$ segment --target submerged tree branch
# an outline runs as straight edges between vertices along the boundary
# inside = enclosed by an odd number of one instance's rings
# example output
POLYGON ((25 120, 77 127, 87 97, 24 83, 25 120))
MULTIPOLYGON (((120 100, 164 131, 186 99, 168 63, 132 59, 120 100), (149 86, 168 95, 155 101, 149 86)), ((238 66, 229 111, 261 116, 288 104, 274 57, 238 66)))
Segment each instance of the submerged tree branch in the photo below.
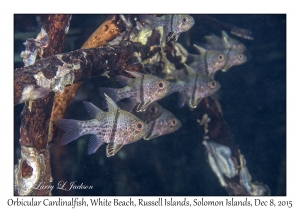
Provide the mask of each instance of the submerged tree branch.
POLYGON ((68 85, 79 82, 84 81, 96 76, 101 76, 106 70, 112 75, 119 75, 123 70, 138 71, 143 67, 135 56, 136 53, 141 53, 142 57, 145 54, 141 51, 142 47, 141 44, 128 42, 124 41, 117 46, 111 47, 110 46, 90 49, 82 49, 66 53, 59 54, 46 58, 38 60, 35 64, 27 67, 16 69, 14 73, 14 86, 15 90, 14 95, 14 101, 15 105, 21 103, 38 99, 46 96, 52 91, 59 92, 63 92, 65 86, 68 85))
POLYGON ((120 33, 120 32, 124 30, 124 28, 119 20, 119 17, 116 15, 111 15, 105 22, 100 25, 82 46, 81 49, 86 49, 93 48, 106 45, 107 43, 108 42, 117 37, 120 33))
MULTIPOLYGON (((53 93, 33 102, 31 101, 26 103, 21 114, 20 142, 21 146, 21 157, 15 168, 15 195, 51 195, 51 189, 39 189, 39 185, 41 184, 49 186, 52 181, 50 162, 50 153, 48 143, 48 130, 54 95, 53 93)), ((65 29, 70 20, 70 15, 48 15, 44 21, 43 29, 48 33, 49 42, 43 53, 43 56, 50 56, 62 52, 65 38, 65 29)), ((28 69, 24 67, 17 71, 19 74, 15 74, 15 82, 28 77, 22 75, 21 70, 22 69, 28 69)), ((24 72, 26 75, 26 70, 24 72)))
MULTIPOLYGON (((63 93, 55 93, 54 101, 50 120, 49 135, 49 142, 51 139, 55 142, 59 142, 61 137, 61 133, 55 131, 57 131, 56 127, 53 122, 57 119, 62 118, 67 108, 75 96, 76 92, 80 87, 83 82, 79 82, 65 88, 63 93)), ((108 42, 117 36, 120 32, 120 31, 125 29, 121 24, 117 15, 109 15, 107 19, 103 22, 89 38, 84 44, 81 49, 95 48, 100 46, 104 46, 108 42)), ((54 152, 52 153, 54 162, 60 161, 67 147, 62 147, 58 144, 53 143, 54 152)), ((56 164, 53 166, 55 172, 53 175, 54 180, 64 180, 62 170, 60 170, 60 165, 56 164)), ((66 194, 66 191, 58 191, 59 194, 66 194)))
POLYGON ((239 150, 230 133, 229 128, 223 116, 220 103, 216 97, 212 96, 204 99, 192 113, 197 120, 204 134, 203 145, 207 148, 208 162, 214 172, 217 176, 221 185, 225 188, 229 195, 240 195, 244 196, 249 195, 269 195, 270 193, 268 186, 262 183, 252 182, 251 177, 246 165, 246 161, 240 150, 239 150), (214 166, 218 166, 220 169, 220 164, 218 165, 218 161, 223 163, 225 168, 223 171, 214 170, 214 166))

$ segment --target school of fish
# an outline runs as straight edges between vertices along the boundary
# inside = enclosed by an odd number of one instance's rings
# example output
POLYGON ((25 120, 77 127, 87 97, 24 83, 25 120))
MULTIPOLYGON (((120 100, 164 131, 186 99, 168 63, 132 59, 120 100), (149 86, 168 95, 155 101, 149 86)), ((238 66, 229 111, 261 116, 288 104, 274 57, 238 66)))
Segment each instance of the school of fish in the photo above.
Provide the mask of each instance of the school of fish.
MULTIPOLYGON (((137 33, 130 34, 131 39, 137 41, 141 41, 141 34, 145 35, 158 27, 162 27, 161 34, 162 40, 161 45, 161 51, 157 53, 151 58, 146 59, 142 61, 147 72, 151 72, 161 60, 164 62, 163 76, 159 75, 145 74, 137 72, 125 71, 130 77, 120 75, 115 78, 123 88, 99 87, 99 96, 105 97, 108 111, 103 111, 96 106, 89 102, 83 102, 85 108, 92 119, 84 121, 69 119, 58 119, 55 123, 64 133, 61 139, 61 145, 67 144, 75 140, 84 135, 90 135, 88 145, 87 153, 92 154, 96 152, 102 144, 107 143, 106 152, 107 157, 113 156, 125 145, 136 142, 141 139, 149 140, 175 132, 182 126, 181 121, 177 118, 169 111, 156 102, 178 91, 178 104, 179 108, 185 105, 192 109, 196 108, 203 98, 214 95, 221 87, 220 83, 214 79, 216 74, 220 70, 225 72, 230 68, 244 63, 248 60, 245 54, 246 48, 242 43, 228 36, 226 32, 222 30, 222 36, 211 35, 205 37, 206 43, 200 46, 194 45, 199 54, 193 54, 188 52, 182 45, 177 42, 179 35, 191 29, 195 22, 192 16, 188 15, 164 15, 157 17, 150 15, 139 15, 139 19, 134 26, 121 15, 121 19, 125 22, 127 27, 135 27, 133 28, 126 28, 126 32, 137 31, 137 33), (169 61, 163 48, 167 42, 171 42, 176 50, 176 54, 181 56, 181 60, 185 64, 185 68, 179 70, 169 61)), ((120 36, 115 39, 120 41, 120 36)))

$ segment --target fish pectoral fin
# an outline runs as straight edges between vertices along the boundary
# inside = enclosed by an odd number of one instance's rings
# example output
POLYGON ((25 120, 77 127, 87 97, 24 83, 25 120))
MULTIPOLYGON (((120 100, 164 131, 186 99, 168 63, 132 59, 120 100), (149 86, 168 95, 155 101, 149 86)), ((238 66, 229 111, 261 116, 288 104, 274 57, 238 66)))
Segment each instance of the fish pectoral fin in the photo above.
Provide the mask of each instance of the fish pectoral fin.
POLYGON ((189 101, 189 104, 190 108, 196 108, 202 99, 203 98, 196 98, 192 99, 192 97, 189 101))
POLYGON ((103 143, 104 142, 101 138, 101 135, 97 134, 99 135, 91 135, 89 139, 88 146, 88 150, 87 152, 89 155, 95 153, 98 149, 103 143))
POLYGON ((102 112, 103 112, 103 111, 91 103, 89 102, 83 101, 84 106, 87 111, 88 112, 90 117, 96 119, 98 115, 102 112))
POLYGON ((184 93, 180 92, 179 92, 178 96, 178 100, 177 104, 179 108, 182 108, 184 106, 187 99, 186 95, 184 93))
POLYGON ((124 144, 109 143, 106 148, 106 156, 109 157, 113 156, 121 149, 124 144))
POLYGON ((152 101, 147 101, 140 103, 137 108, 137 112, 141 112, 145 111, 149 104, 150 106, 151 102, 152 101))
POLYGON ((106 101, 107 101, 107 106, 109 111, 115 110, 119 110, 120 109, 116 103, 107 95, 104 93, 106 101))

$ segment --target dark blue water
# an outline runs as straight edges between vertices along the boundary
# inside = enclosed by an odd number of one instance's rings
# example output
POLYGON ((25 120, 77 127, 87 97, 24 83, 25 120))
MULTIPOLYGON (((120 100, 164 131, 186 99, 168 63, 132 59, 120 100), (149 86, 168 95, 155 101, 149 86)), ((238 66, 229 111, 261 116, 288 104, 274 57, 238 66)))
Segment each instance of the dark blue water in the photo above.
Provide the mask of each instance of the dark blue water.
MULTIPOLYGON (((230 36, 237 39, 245 44, 252 58, 243 65, 233 67, 226 73, 218 72, 215 79, 220 82, 222 86, 217 95, 220 101, 225 119, 236 144, 247 161, 247 165, 253 181, 261 182, 269 186, 272 195, 286 195, 286 15, 211 15, 222 22, 234 24, 238 27, 252 30, 253 41, 230 36)), ((173 113, 182 123, 182 127, 174 133, 148 141, 142 140, 130 145, 126 145, 113 157, 107 158, 105 154, 105 146, 101 146, 99 150, 93 155, 86 155, 88 135, 63 147, 64 154, 55 155, 56 150, 52 150, 52 170, 55 186, 61 181, 81 183, 94 186, 92 190, 73 190, 68 192, 60 190, 54 190, 52 195, 195 195, 228 195, 221 186, 208 164, 202 140, 202 134, 187 107, 179 109, 175 106, 177 99, 175 93, 161 101, 161 105, 173 113)), ((84 120, 89 118, 82 105, 82 100, 89 101, 100 107, 102 102, 97 93, 97 87, 110 85, 111 80, 101 77, 85 82, 77 95, 80 99, 71 104, 64 118, 80 119, 84 120)), ((67 36, 65 51, 79 49, 92 32, 99 26, 105 17, 100 15, 73 15, 70 31, 76 28, 80 31, 67 36)), ((220 30, 213 27, 208 22, 203 22, 194 13, 195 24, 189 32, 191 44, 201 44, 204 36, 214 34, 221 36, 220 30)), ((15 18, 15 33, 20 32, 33 31, 38 28, 34 16, 24 15, 15 18), (27 19, 28 25, 21 24, 27 19)), ((15 108, 15 164, 19 155, 18 136, 20 121, 19 115, 23 106, 18 104, 15 108)), ((22 44, 25 40, 15 40, 15 53, 19 53, 25 48, 22 44)), ((188 51, 196 53, 192 46, 186 46, 188 51)), ((15 62, 15 67, 23 66, 22 62, 15 62)), ((184 33, 178 41, 184 43, 184 33)), ((60 142, 54 142, 53 148, 60 142)))

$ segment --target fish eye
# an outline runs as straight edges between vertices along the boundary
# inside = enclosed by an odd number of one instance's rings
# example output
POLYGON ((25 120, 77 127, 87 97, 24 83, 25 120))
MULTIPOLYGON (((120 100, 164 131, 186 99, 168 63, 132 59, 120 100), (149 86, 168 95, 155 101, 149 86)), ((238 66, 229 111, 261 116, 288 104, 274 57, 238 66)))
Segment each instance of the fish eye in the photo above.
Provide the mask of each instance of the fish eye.
POLYGON ((242 60, 244 58, 243 54, 239 54, 238 58, 240 59, 238 60, 242 60))
POLYGON ((188 19, 184 16, 182 20, 184 25, 185 23, 186 25, 187 20, 188 19))
POLYGON ((174 118, 173 118, 170 123, 171 123, 171 126, 176 126, 177 124, 177 120, 174 118))
POLYGON ((160 81, 158 84, 158 88, 161 89, 163 89, 165 86, 165 82, 164 81, 160 81))
POLYGON ((216 88, 217 84, 216 81, 211 81, 209 84, 210 87, 212 88, 216 88))
POLYGON ((152 113, 156 113, 157 112, 157 108, 154 106, 153 105, 150 109, 151 114, 152 113))
POLYGON ((223 54, 219 54, 218 57, 219 61, 223 61, 224 59, 224 55, 223 54))
POLYGON ((140 131, 144 128, 144 126, 142 122, 136 122, 135 125, 135 130, 140 131))

